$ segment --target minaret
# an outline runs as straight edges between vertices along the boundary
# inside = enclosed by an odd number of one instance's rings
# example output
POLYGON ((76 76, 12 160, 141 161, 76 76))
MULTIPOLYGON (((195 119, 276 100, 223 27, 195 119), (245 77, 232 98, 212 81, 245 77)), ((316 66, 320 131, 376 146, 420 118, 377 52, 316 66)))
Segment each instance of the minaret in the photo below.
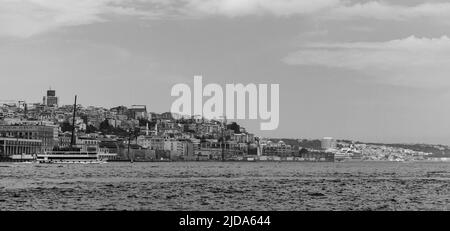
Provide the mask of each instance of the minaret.
POLYGON ((158 124, 156 121, 155 126, 155 135, 159 134, 158 133, 158 124))
POLYGON ((260 142, 259 138, 256 139, 257 143, 257 156, 261 156, 262 155, 261 151, 260 142))
POLYGON ((261 148, 259 144, 259 143, 258 141, 257 148, 257 156, 261 156, 262 155, 261 152, 261 148))
POLYGON ((146 136, 149 136, 149 127, 147 122, 146 125, 146 136))
POLYGON ((71 142, 71 146, 69 147, 73 148, 76 144, 75 127, 75 123, 76 111, 77 107, 76 109, 77 103, 76 105, 77 99, 77 95, 75 95, 75 101, 73 106, 73 110, 72 127, 71 142))

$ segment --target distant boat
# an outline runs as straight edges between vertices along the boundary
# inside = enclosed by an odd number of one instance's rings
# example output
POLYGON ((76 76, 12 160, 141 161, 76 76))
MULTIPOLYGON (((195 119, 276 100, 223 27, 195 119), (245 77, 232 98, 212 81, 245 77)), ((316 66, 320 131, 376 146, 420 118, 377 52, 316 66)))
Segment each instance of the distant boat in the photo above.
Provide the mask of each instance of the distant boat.
POLYGON ((362 155, 360 151, 352 148, 343 148, 334 153, 334 157, 335 161, 357 161, 362 160, 362 155))
POLYGON ((56 150, 48 152, 44 152, 43 154, 37 154, 37 161, 40 163, 70 163, 93 164, 99 164, 106 163, 108 159, 107 158, 108 153, 103 153, 95 151, 96 152, 91 152, 83 151, 79 149, 77 150, 73 148, 65 150, 56 150))

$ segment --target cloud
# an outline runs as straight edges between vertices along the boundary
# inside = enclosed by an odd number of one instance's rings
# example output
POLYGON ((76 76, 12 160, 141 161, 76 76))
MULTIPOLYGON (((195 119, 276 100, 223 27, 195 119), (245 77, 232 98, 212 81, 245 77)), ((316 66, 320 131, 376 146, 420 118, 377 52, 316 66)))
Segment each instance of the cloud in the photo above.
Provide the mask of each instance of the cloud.
POLYGON ((290 65, 324 66, 334 68, 341 68, 360 72, 366 75, 375 77, 379 80, 394 84, 417 86, 435 87, 440 86, 450 86, 450 38, 443 36, 439 38, 419 38, 412 36, 407 38, 382 42, 328 43, 313 43, 302 46, 301 49, 287 56, 283 61, 290 65))
POLYGON ((441 19, 443 18, 450 19, 450 2, 442 2, 422 3, 411 6, 391 4, 383 1, 367 1, 363 3, 359 3, 354 1, 336 0, 279 0, 275 1, 271 0, 174 0, 170 2, 182 2, 185 4, 177 5, 184 7, 186 11, 192 14, 209 15, 218 15, 230 17, 236 17, 254 15, 269 15, 281 17, 310 14, 315 13, 314 17, 319 17, 325 19, 342 19, 367 18, 381 20, 408 20, 416 18, 422 18, 441 19))
POLYGON ((312 1, 308 0, 279 0, 275 1, 271 0, 187 0, 186 8, 194 12, 209 15, 221 15, 231 17, 266 14, 278 16, 289 16, 299 14, 309 14, 335 6, 339 4, 340 0, 316 0, 312 1))
POLYGON ((317 11, 338 3, 340 0, 317 0, 313 1, 305 0, 281 0, 277 1, 267 0, 56 0, 0 0, 0 36, 9 36, 23 38, 65 27, 83 25, 94 23, 103 22, 111 19, 107 16, 138 16, 142 18, 150 19, 175 16, 178 17, 192 16, 199 17, 205 17, 213 15, 217 15, 229 17, 264 14, 271 14, 281 16, 310 13, 317 11))
POLYGON ((128 1, 112 0, 22 0, 0 0, 0 36, 9 36, 23 38, 49 31, 59 28, 69 26, 74 26, 102 22, 106 20, 104 14, 134 15, 141 15, 148 14, 131 7, 120 4, 128 1))
POLYGON ((83 25, 118 19, 110 16, 137 17, 142 19, 169 18, 183 18, 187 17, 202 18, 217 16, 231 18, 266 15, 276 17, 289 17, 299 15, 313 17, 324 20, 351 20, 357 18, 367 18, 381 20, 408 20, 416 18, 427 18, 434 19, 438 22, 442 21, 450 21, 450 3, 444 2, 423 3, 411 6, 389 4, 384 2, 374 1, 358 3, 341 0, 238 0, 0 0, 0 36, 8 36, 25 38, 64 27, 83 25))
POLYGON ((337 7, 332 9, 327 15, 327 17, 335 19, 370 18, 368 19, 387 20, 408 20, 417 18, 444 19, 442 18, 450 19, 450 3, 446 2, 423 3, 412 6, 397 5, 389 4, 385 2, 373 1, 364 3, 348 4, 341 4, 337 7))

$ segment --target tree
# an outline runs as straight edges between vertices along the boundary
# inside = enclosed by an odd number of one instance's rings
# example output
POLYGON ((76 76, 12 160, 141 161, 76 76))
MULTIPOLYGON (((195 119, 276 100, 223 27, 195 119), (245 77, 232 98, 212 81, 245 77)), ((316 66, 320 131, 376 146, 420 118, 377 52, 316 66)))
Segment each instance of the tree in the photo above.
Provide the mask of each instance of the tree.
POLYGON ((138 119, 139 123, 139 126, 146 126, 148 123, 150 127, 150 124, 153 123, 148 120, 144 118, 140 118, 138 119))
POLYGON ((232 122, 232 123, 227 125, 227 129, 233 130, 235 134, 240 134, 240 124, 239 126, 236 122, 232 122))
POLYGON ((309 152, 306 148, 301 148, 299 151, 299 155, 302 156, 300 155, 305 154, 309 152))
POLYGON ((105 119, 105 120, 101 122, 99 127, 101 131, 108 131, 112 129, 112 127, 109 123, 107 119, 105 119))
POLYGON ((86 128, 86 133, 94 133, 98 130, 97 129, 96 127, 92 125, 88 125, 86 128))
POLYGON ((66 121, 67 122, 63 122, 61 125, 61 131, 63 132, 67 132, 67 131, 71 132, 73 128, 73 127, 70 123, 66 121))
POLYGON ((86 115, 82 115, 80 116, 84 123, 87 124, 88 122, 88 116, 86 115))

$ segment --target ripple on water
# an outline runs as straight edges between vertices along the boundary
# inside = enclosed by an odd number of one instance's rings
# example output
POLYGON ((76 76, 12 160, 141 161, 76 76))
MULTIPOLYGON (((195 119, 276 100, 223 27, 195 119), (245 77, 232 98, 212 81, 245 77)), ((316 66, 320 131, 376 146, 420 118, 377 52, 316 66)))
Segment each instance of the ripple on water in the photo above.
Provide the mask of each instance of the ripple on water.
POLYGON ((0 207, 6 210, 450 210, 450 163, 420 163, 404 164, 379 162, 375 163, 358 162, 353 163, 263 163, 179 162, 181 163, 110 163, 103 165, 17 165, 6 164, 0 167, 0 207))

